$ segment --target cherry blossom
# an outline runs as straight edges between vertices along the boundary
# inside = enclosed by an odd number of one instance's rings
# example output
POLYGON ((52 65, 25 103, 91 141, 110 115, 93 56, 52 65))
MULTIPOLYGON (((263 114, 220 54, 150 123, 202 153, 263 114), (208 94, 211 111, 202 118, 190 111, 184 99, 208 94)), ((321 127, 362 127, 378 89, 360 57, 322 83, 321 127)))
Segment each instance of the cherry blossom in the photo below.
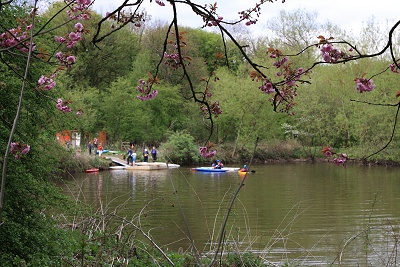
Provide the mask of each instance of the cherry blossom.
POLYGON ((19 142, 12 142, 10 145, 10 153, 14 155, 15 159, 19 159, 23 156, 27 154, 30 150, 30 146, 26 144, 19 142))
POLYGON ((215 150, 210 151, 208 147, 199 147, 199 151, 201 156, 205 158, 210 158, 214 157, 217 153, 217 151, 215 150))
POLYGON ((359 92, 360 93, 366 92, 370 92, 370 91, 374 90, 375 86, 373 83, 373 80, 371 79, 368 80, 363 77, 361 78, 355 78, 356 88, 359 92))

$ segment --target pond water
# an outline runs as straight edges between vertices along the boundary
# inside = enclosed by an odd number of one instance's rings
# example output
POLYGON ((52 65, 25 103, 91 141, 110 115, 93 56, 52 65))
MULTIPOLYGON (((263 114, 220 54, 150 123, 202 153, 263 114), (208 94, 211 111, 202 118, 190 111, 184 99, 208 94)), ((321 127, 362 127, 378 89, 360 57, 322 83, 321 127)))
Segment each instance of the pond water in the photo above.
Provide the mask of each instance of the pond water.
MULTIPOLYGON (((347 169, 330 164, 287 163, 251 166, 254 172, 248 175, 233 205, 227 225, 224 237, 226 244, 224 251, 238 249, 259 254, 266 262, 279 263, 290 261, 303 266, 325 266, 329 265, 354 266, 392 266, 399 262, 398 249, 400 210, 400 177, 398 168, 376 166, 370 167, 350 165, 347 169)), ((204 253, 212 251, 219 237, 223 220, 232 197, 243 179, 238 173, 206 173, 194 172, 188 166, 176 169, 157 171, 114 170, 88 174, 79 174, 62 186, 67 194, 79 195, 85 202, 109 212, 118 209, 118 214, 130 220, 134 218, 159 246, 167 246, 170 251, 185 250, 190 247, 189 235, 193 238, 196 248, 204 253), (185 223, 184 215, 188 223, 188 231, 185 223)))

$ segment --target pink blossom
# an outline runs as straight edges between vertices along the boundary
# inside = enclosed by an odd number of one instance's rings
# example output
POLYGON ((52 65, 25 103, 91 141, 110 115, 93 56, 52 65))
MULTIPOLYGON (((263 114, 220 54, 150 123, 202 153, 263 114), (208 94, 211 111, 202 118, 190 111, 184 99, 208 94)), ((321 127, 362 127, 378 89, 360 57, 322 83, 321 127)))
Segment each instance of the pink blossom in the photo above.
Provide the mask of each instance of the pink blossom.
POLYGON ((70 57, 69 55, 66 59, 70 64, 74 64, 76 59, 75 56, 70 55, 70 57))
POLYGON ((215 156, 217 152, 216 150, 210 151, 208 147, 199 147, 199 151, 201 156, 205 158, 211 158, 215 156))
POLYGON ((30 150, 30 146, 26 144, 19 142, 12 142, 10 145, 10 153, 14 155, 15 159, 19 159, 23 156, 27 154, 30 150))
POLYGON ((374 90, 375 86, 373 83, 373 80, 371 79, 368 80, 364 78, 356 78, 355 80, 356 84, 356 88, 360 93, 367 92, 374 90))
POLYGON ((158 95, 158 91, 157 90, 153 90, 152 92, 146 95, 137 96, 137 98, 143 101, 149 100, 156 97, 158 95))
POLYGON ((159 5, 161 6, 165 6, 165 4, 160 0, 156 0, 155 2, 159 5))
POLYGON ((39 86, 39 89, 48 90, 50 90, 56 86, 56 82, 52 79, 43 75, 39 78, 38 82, 39 86))
POLYGON ((390 64, 389 66, 391 71, 394 73, 399 73, 399 70, 395 64, 390 64))
POLYGON ((81 23, 77 23, 75 24, 75 28, 78 32, 82 32, 83 28, 83 25, 81 23))
POLYGON ((71 110, 69 106, 68 107, 69 101, 63 101, 62 99, 58 99, 57 102, 56 106, 60 111, 65 112, 71 112, 71 110))
POLYGON ((80 38, 80 34, 79 34, 75 32, 71 32, 69 35, 70 40, 73 41, 78 41, 80 38))
POLYGON ((55 36, 57 42, 61 43, 65 43, 66 41, 67 40, 63 37, 55 36))
POLYGON ((262 86, 259 87, 260 90, 268 94, 274 93, 275 91, 272 83, 267 79, 266 78, 262 86))

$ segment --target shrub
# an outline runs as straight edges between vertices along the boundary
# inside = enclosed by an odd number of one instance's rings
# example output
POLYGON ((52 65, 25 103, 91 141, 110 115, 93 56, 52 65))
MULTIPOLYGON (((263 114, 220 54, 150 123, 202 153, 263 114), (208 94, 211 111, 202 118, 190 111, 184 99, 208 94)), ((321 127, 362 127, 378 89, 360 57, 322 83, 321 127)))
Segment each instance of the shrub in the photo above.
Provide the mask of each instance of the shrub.
POLYGON ((195 144, 194 139, 191 135, 183 132, 176 132, 171 134, 166 142, 162 144, 159 149, 162 153, 166 160, 182 165, 191 165, 199 161, 199 150, 197 145, 195 144))

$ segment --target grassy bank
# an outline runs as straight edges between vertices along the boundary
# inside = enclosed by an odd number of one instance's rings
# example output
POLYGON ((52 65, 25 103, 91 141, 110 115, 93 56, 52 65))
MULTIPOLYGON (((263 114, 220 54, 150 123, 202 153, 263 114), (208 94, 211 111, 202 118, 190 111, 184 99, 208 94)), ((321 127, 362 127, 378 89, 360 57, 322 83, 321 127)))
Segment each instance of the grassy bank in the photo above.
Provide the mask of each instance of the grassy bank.
MULTIPOLYGON (((284 141, 272 141, 259 143, 254 151, 254 144, 249 145, 245 145, 238 147, 230 143, 216 145, 212 148, 217 150, 217 154, 215 158, 208 159, 200 158, 189 160, 183 153, 180 160, 175 157, 173 163, 186 162, 190 165, 209 165, 217 158, 221 160, 226 164, 248 164, 251 158, 255 164, 266 164, 270 162, 290 162, 297 161, 314 163, 315 162, 323 162, 334 160, 325 156, 321 151, 322 147, 310 147, 302 146, 298 140, 293 139, 284 141)), ((60 166, 57 168, 63 172, 67 171, 72 173, 77 172, 82 172, 90 168, 108 169, 111 162, 107 159, 107 153, 100 157, 94 154, 90 155, 86 149, 81 150, 67 149, 63 148, 63 153, 59 154, 60 160, 60 166)), ((363 148, 354 147, 352 148, 334 149, 339 153, 346 153, 348 156, 348 164, 384 165, 391 166, 400 166, 400 151, 393 149, 387 149, 375 154, 373 150, 367 151, 363 148)), ((165 148, 162 144, 158 149, 158 161, 171 161, 165 148)), ((143 160, 142 154, 140 149, 136 150, 138 163, 143 160)), ((122 158, 126 151, 118 151, 118 155, 122 158)))

